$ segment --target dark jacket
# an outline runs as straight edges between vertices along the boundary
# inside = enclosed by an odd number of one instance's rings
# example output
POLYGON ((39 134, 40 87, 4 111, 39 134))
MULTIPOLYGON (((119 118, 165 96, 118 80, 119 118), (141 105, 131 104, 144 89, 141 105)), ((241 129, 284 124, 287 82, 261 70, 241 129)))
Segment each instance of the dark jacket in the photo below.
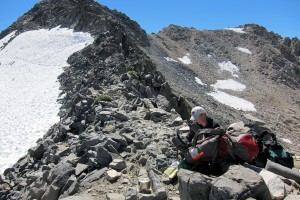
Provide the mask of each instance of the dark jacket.
POLYGON ((196 133, 201 129, 206 129, 210 128, 214 129, 215 128, 220 127, 218 123, 214 122, 213 118, 207 117, 206 116, 207 124, 208 125, 204 126, 196 122, 194 122, 190 124, 189 123, 190 131, 187 136, 187 140, 190 142, 192 141, 195 135, 195 133, 196 133))

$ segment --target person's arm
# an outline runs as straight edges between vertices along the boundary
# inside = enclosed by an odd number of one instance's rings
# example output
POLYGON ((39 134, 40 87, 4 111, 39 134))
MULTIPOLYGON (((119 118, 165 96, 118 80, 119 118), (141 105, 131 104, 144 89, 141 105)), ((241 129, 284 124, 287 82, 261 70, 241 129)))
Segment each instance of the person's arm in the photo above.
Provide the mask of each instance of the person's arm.
POLYGON ((214 122, 213 123, 213 128, 219 128, 220 126, 218 123, 214 122))
POLYGON ((193 142, 192 141, 194 137, 196 132, 198 132, 198 131, 200 128, 198 124, 196 123, 190 123, 192 124, 188 124, 190 129, 189 133, 187 135, 187 139, 189 142, 193 142))
POLYGON ((193 138, 194 138, 195 132, 191 130, 190 131, 187 135, 187 137, 186 137, 189 142, 192 142, 193 138))
POLYGON ((216 129, 214 128, 218 128, 221 126, 216 122, 214 121, 216 120, 211 119, 213 118, 207 117, 207 121, 208 125, 207 123, 207 128, 211 128, 216 129))

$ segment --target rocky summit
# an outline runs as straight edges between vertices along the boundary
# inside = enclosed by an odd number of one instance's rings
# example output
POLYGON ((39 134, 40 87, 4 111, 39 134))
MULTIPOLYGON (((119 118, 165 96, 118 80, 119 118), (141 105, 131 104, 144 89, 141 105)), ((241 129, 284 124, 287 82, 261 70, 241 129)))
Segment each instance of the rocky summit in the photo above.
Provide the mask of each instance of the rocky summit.
POLYGON ((236 165, 224 166, 224 173, 219 176, 207 175, 190 170, 180 169, 175 179, 171 179, 163 173, 172 162, 178 159, 177 151, 171 141, 176 128, 183 130, 186 126, 185 120, 189 119, 191 107, 200 105, 225 128, 230 124, 241 120, 250 126, 262 126, 270 128, 275 132, 280 143, 295 155, 295 170, 299 170, 299 156, 300 106, 299 96, 300 80, 300 41, 296 38, 283 38, 258 25, 248 24, 235 29, 203 31, 171 25, 157 34, 147 35, 139 25, 123 14, 109 9, 92 0, 44 0, 36 4, 33 8, 0 34, 0 40, 15 30, 17 35, 30 30, 47 29, 59 26, 89 33, 95 38, 93 43, 82 50, 71 55, 68 60, 69 65, 58 78, 61 86, 59 122, 53 125, 29 152, 10 168, 6 169, 0 180, 0 199, 40 199, 44 200, 65 199, 105 199, 109 200, 162 199, 295 199, 300 198, 299 185, 296 181, 272 174, 261 176, 253 165, 236 165), (219 101, 214 97, 213 92, 220 92, 246 99, 254 104, 255 109, 250 110, 236 109, 219 101), (217 80, 234 80, 244 87, 240 90, 230 90, 216 85, 217 80))

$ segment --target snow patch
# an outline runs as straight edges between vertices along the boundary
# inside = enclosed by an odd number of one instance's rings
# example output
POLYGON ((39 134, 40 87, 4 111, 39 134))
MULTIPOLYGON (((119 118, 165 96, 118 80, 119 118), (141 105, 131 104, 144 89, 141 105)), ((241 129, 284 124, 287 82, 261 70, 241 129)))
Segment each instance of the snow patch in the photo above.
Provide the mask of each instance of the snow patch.
POLYGON ((177 62, 175 63, 179 62, 174 59, 168 57, 164 57, 167 61, 172 62, 177 62))
POLYGON ((237 47, 238 50, 245 53, 249 54, 253 54, 252 53, 249 49, 240 47, 237 47))
POLYGON ((209 54, 208 53, 207 57, 210 58, 213 56, 209 54))
POLYGON ((2 49, 7 42, 12 38, 15 36, 16 32, 17 31, 14 31, 12 32, 0 40, 0 49, 2 49))
POLYGON ((215 91, 208 93, 207 94, 211 96, 216 100, 221 103, 231 107, 238 110, 247 111, 256 111, 256 110, 253 103, 250 102, 241 98, 231 95, 221 91, 215 90, 215 91))
POLYGON ((178 58, 182 63, 186 64, 190 64, 193 62, 191 62, 189 57, 190 55, 188 52, 184 57, 180 58, 178 58))
POLYGON ((282 141, 287 143, 292 144, 291 140, 283 138, 281 138, 282 141))
POLYGON ((203 86, 204 86, 208 85, 204 83, 197 77, 195 77, 195 81, 199 84, 203 86))
POLYGON ((216 83, 212 85, 210 85, 216 89, 227 89, 237 91, 242 91, 247 88, 246 87, 246 86, 232 79, 227 79, 229 80, 217 80, 217 83, 216 83))
POLYGON ((218 64, 220 68, 220 70, 224 71, 228 71, 235 77, 239 77, 237 76, 239 75, 235 74, 239 72, 239 68, 235 65, 233 64, 229 61, 223 61, 225 62, 218 63, 218 64))
MULTIPOLYGON (((39 30, 25 32, 17 36, 0 51, 0 91, 1 95, 0 102, 0 118, 1 124, 0 139, 0 174, 8 167, 15 163, 21 156, 23 156, 30 147, 34 146, 38 138, 42 137, 53 124, 59 121, 58 114, 60 105, 57 100, 60 91, 59 89, 60 85, 57 78, 63 71, 63 67, 68 66, 67 61, 68 57, 75 52, 82 49, 94 41, 93 37, 89 33, 75 32, 71 29, 61 28, 58 27, 50 30, 43 29, 39 30)), ((0 41, 3 43, 6 39, 0 41)))
POLYGON ((242 29, 244 28, 225 28, 225 30, 231 30, 238 33, 247 33, 242 29))

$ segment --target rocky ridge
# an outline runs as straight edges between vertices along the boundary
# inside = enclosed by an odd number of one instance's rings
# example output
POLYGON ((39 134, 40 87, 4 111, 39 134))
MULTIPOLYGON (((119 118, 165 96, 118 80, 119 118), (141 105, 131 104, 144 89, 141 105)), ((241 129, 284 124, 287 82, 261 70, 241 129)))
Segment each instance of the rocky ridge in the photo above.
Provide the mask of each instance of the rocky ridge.
MULTIPOLYGON (((219 177, 205 175, 181 169, 178 175, 178 182, 163 175, 163 171, 177 158, 176 152, 170 140, 173 136, 175 127, 185 126, 183 120, 189 117, 190 106, 186 101, 193 101, 174 93, 162 73, 156 70, 156 64, 139 48, 145 46, 148 42, 142 29, 123 15, 100 6, 93 1, 83 0, 69 0, 53 1, 43 1, 22 17, 7 30, 1 33, 0 38, 11 31, 16 29, 20 31, 42 28, 50 28, 60 25, 91 32, 96 39, 94 43, 81 51, 74 54, 68 60, 70 65, 59 78, 62 92, 59 100, 62 104, 59 115, 61 119, 45 134, 44 138, 39 140, 36 147, 32 148, 11 168, 5 170, 0 193, 0 199, 180 199, 190 199, 201 198, 218 199, 222 198, 233 199, 260 198, 267 199, 272 198, 266 185, 260 176, 248 168, 238 165, 229 167, 226 173, 219 177), (95 11, 111 17, 94 25, 89 18, 95 11), (143 191, 138 190, 139 178, 150 178, 151 188, 143 191), (71 13, 79 10, 83 8, 82 14, 71 16, 66 14, 64 17, 56 18, 61 13, 71 13), (68 12, 61 11, 67 4, 68 12), (84 24, 78 19, 87 19, 84 24), (248 180, 243 174, 249 174, 248 180), (69 17, 73 22, 66 21, 69 17), (93 11, 86 11, 89 7, 93 11), (43 17, 43 13, 49 13, 43 17), (241 171, 240 175, 235 173, 241 171)), ((285 179, 285 186, 284 193, 293 194, 298 194, 297 183, 285 179)))

